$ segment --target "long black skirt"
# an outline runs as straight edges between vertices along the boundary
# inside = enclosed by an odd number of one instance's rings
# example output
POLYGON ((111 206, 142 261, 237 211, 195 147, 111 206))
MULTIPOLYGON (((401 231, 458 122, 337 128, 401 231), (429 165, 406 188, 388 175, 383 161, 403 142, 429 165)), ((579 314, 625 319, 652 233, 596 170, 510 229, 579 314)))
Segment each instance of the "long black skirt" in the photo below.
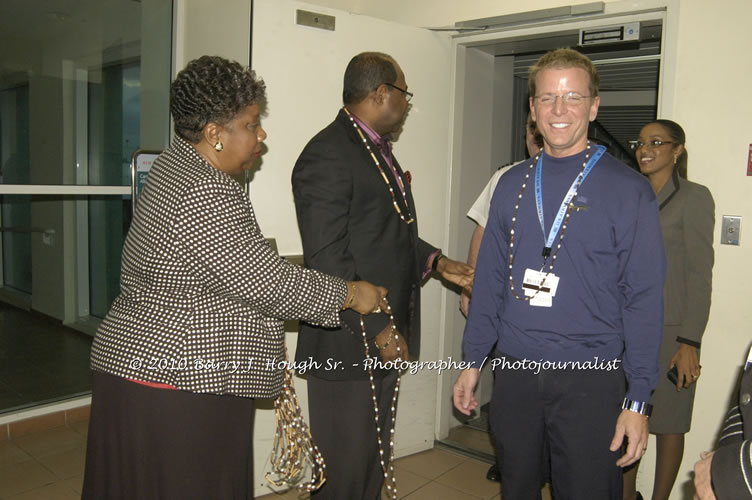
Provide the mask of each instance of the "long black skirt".
POLYGON ((93 378, 93 389, 82 499, 168 500, 173 499, 253 499, 252 427, 254 414, 253 399, 192 393, 186 391, 152 388, 95 370, 93 378))

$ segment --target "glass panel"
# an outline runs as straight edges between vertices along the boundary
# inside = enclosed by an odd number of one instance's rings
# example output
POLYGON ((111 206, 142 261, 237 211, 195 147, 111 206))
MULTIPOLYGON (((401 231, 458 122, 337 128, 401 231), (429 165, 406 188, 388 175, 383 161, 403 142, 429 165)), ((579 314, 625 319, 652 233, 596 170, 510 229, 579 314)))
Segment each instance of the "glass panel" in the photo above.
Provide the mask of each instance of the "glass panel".
MULTIPOLYGON (((21 196, 0 196, 0 227, 1 255, 0 264, 3 268, 1 285, 25 294, 31 294, 31 197, 27 195, 21 196)), ((26 85, 0 91, 0 181, 12 184, 24 184, 29 182, 29 89, 26 85)))
POLYGON ((118 199, 114 197, 89 197, 89 223, 90 315, 100 318, 104 317, 113 301, 119 293, 119 284, 122 248, 131 218, 131 205, 129 196, 118 199))
POLYGON ((2 217, 2 249, 3 285, 19 292, 31 294, 31 197, 27 195, 0 196, 2 217))
MULTIPOLYGON (((169 93, 172 47, 172 0, 129 0, 44 2, 0 1, 0 184, 51 185, 130 186, 130 158, 137 149, 163 150, 169 142, 169 93)), ((131 196, 65 196, 36 193, 29 195, 0 195, 0 406, 0 412, 67 397, 90 390, 88 362, 90 338, 119 290, 120 257, 131 216, 131 196)))

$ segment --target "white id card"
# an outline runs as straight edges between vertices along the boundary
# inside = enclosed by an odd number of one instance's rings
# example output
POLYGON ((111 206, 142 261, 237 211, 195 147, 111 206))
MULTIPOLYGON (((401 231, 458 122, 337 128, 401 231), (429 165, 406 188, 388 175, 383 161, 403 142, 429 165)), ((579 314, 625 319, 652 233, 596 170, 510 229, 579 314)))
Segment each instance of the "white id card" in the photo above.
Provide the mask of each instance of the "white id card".
POLYGON ((522 286, 526 297, 532 297, 529 302, 531 306, 546 307, 552 307, 552 297, 555 296, 559 281, 559 277, 553 274, 548 274, 545 272, 538 271, 528 268, 525 272, 522 286))

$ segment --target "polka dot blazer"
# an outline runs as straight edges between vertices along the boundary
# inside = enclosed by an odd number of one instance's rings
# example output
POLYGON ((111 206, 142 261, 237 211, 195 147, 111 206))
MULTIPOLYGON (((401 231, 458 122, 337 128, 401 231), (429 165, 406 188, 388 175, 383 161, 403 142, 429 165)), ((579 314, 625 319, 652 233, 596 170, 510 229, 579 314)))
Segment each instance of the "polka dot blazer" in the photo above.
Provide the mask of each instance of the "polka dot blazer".
POLYGON ((98 330, 92 346, 91 368, 134 380, 169 384, 185 391, 264 398, 275 398, 283 384, 278 362, 284 358, 283 320, 300 319, 326 327, 340 327, 339 311, 348 293, 344 280, 291 264, 275 254, 262 235, 249 200, 235 180, 209 165, 188 142, 176 137, 172 146, 154 162, 123 248, 120 292, 98 330))

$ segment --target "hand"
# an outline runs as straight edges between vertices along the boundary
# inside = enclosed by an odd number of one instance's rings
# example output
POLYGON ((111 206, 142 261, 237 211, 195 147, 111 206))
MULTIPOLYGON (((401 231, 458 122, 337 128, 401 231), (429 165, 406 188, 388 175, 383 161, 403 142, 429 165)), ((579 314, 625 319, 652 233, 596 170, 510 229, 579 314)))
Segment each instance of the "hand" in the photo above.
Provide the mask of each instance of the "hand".
POLYGON ((460 295, 459 303, 460 305, 460 310, 467 319, 469 313, 470 297, 467 293, 463 290, 460 295))
POLYGON ((644 454, 647 448, 648 438, 649 434, 647 417, 635 412, 624 409, 618 417, 614 436, 609 449, 612 451, 616 451, 622 446, 625 436, 628 442, 626 452, 616 463, 617 466, 624 467, 631 465, 640 459, 644 454))
POLYGON ((463 414, 469 416, 473 410, 477 408, 479 404, 474 395, 474 391, 480 376, 480 371, 476 368, 470 368, 461 372, 453 387, 453 403, 456 409, 463 414))
POLYGON ((359 281, 355 282, 347 282, 348 288, 348 297, 345 302, 346 308, 350 308, 363 315, 387 311, 389 307, 388 303, 385 299, 388 292, 386 288, 374 285, 366 281, 359 281))
POLYGON ((474 278, 474 268, 464 263, 444 257, 438 261, 437 270, 444 279, 461 287, 467 293, 471 295, 474 278))
POLYGON ((694 483, 696 490, 694 497, 695 500, 717 500, 712 488, 711 477, 711 467, 713 452, 705 451, 701 453, 701 460, 694 465, 694 483))
POLYGON ((686 344, 681 344, 669 363, 669 370, 676 365, 678 373, 676 389, 679 391, 683 388, 689 388, 692 384, 696 382, 700 375, 700 368, 699 361, 697 357, 697 349, 693 346, 686 344))
POLYGON ((394 361, 399 358, 405 361, 409 360, 409 354, 407 345, 404 337, 396 328, 392 329, 392 325, 390 322, 386 328, 375 337, 374 341, 379 349, 381 359, 385 362, 394 361))

